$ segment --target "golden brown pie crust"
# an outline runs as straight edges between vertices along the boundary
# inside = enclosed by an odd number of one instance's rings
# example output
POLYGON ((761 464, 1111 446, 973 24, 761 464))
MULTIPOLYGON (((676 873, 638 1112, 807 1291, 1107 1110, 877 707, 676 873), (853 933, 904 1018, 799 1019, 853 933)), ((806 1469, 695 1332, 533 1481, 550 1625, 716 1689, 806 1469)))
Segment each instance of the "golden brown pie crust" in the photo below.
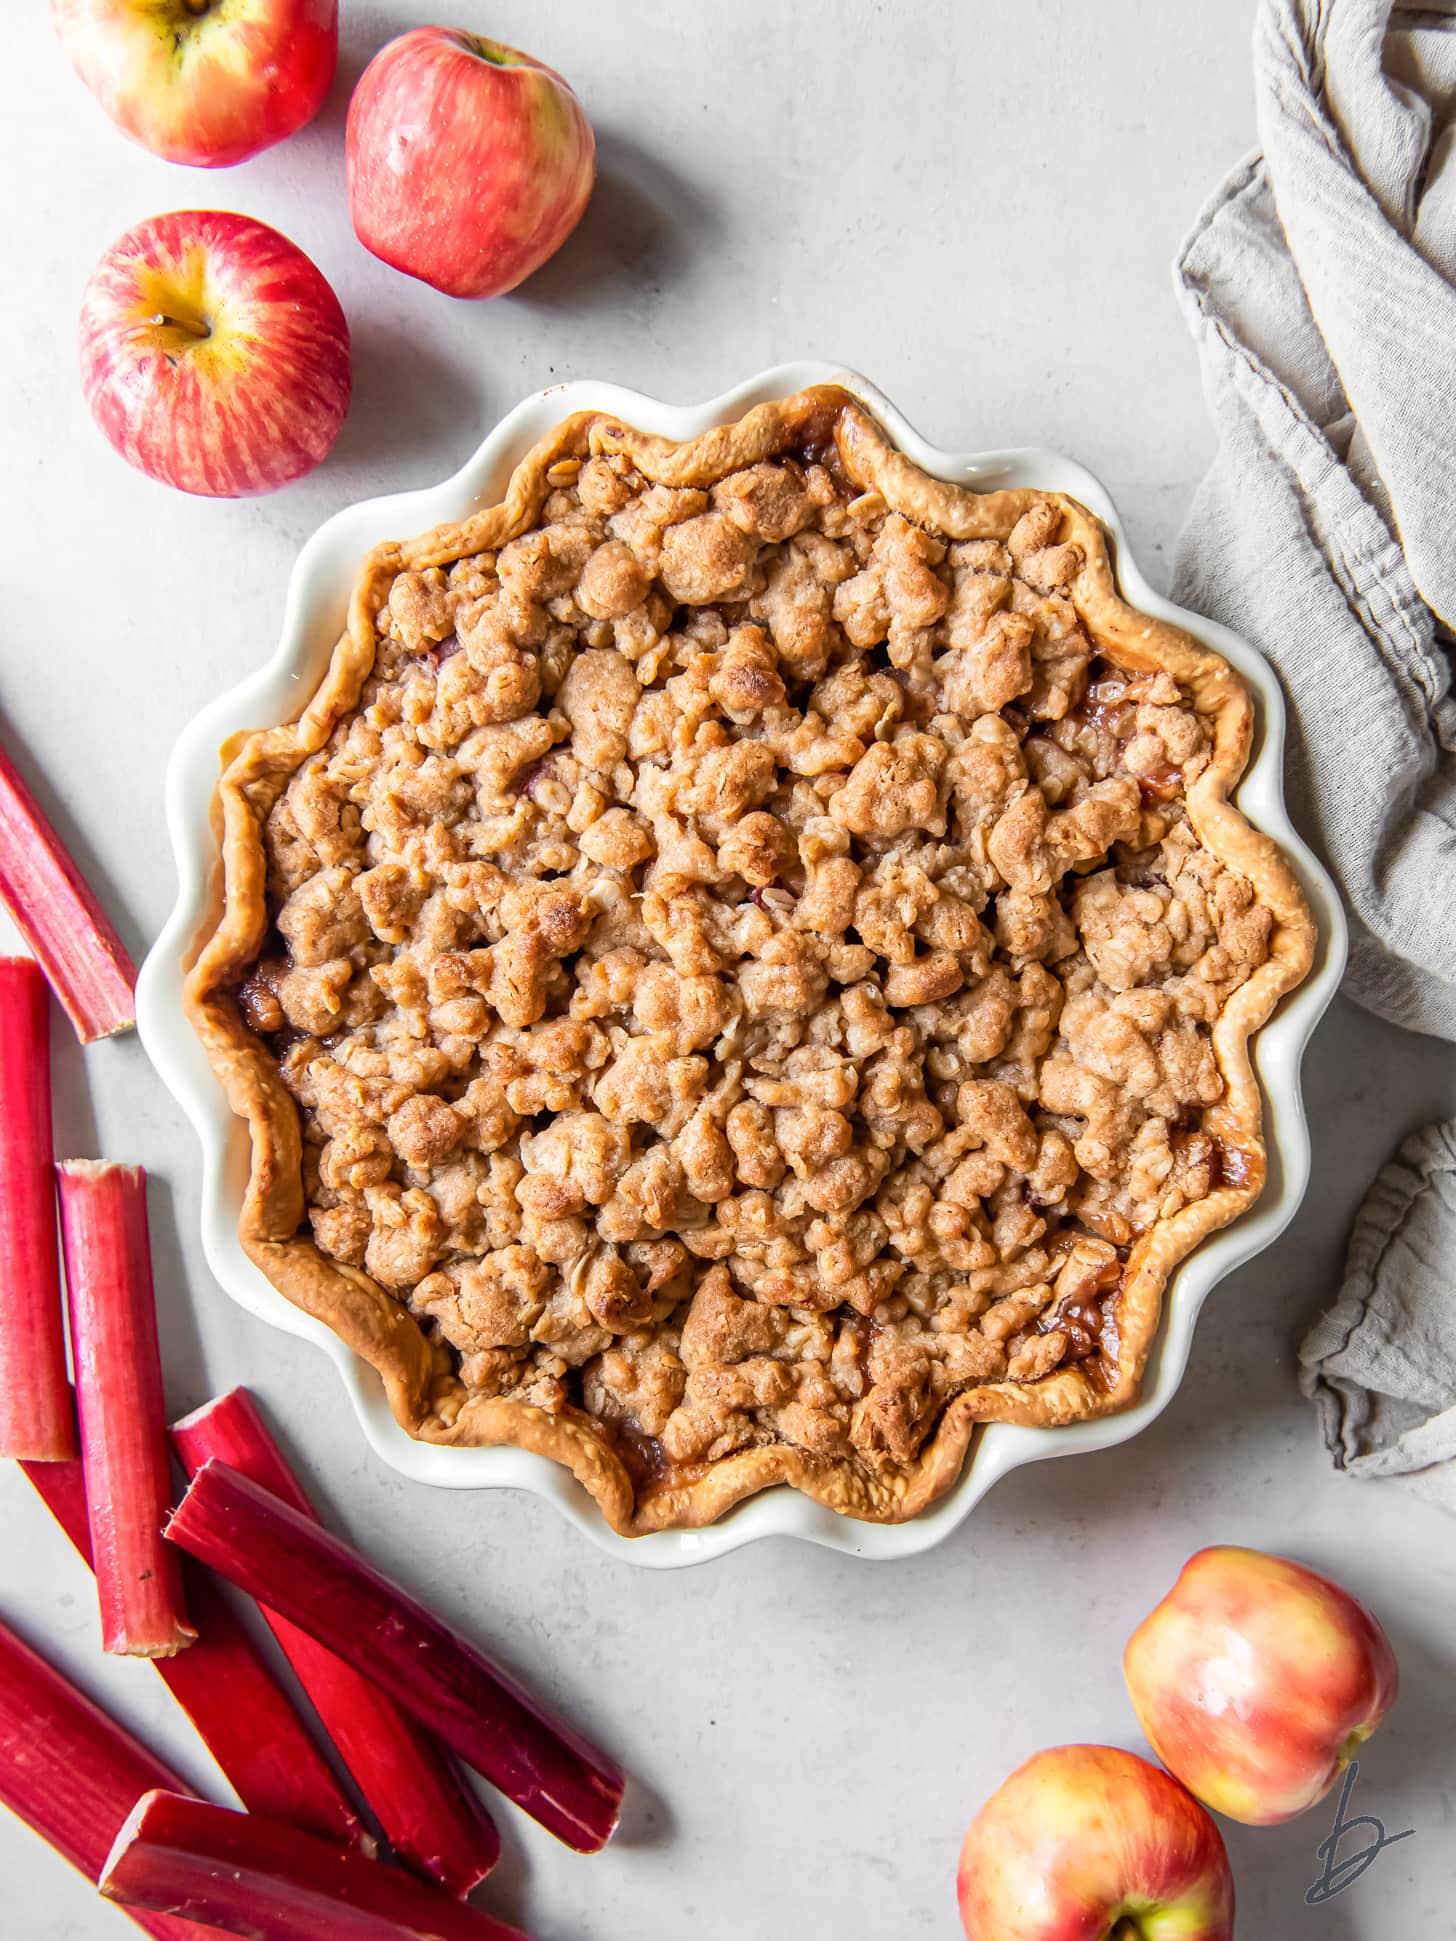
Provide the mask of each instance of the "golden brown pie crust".
POLYGON ((1292 870, 1273 842, 1247 822, 1229 799, 1249 758, 1253 717, 1248 691, 1227 663, 1177 628, 1132 609, 1120 598, 1105 538, 1097 520, 1073 499, 1025 490, 981 494, 928 477, 896 449, 848 392, 822 387, 750 410, 742 419, 681 444, 645 434, 599 412, 565 420, 517 465, 501 503, 413 540, 378 546, 360 571, 345 629, 318 690, 295 721, 234 737, 226 747, 213 816, 222 860, 215 905, 188 970, 185 1005, 233 1110, 251 1129, 251 1170, 239 1228, 245 1249, 280 1292, 333 1329, 380 1373, 395 1417, 414 1436, 434 1443, 521 1446, 566 1465, 595 1498, 613 1529, 625 1534, 710 1523, 746 1495, 786 1482, 840 1513, 885 1523, 911 1518, 955 1483, 976 1423, 998 1421, 1050 1426, 1120 1410, 1135 1400, 1170 1272, 1202 1238, 1252 1205, 1264 1185, 1260 1098, 1248 1055, 1251 1036, 1311 965, 1315 929, 1292 870), (1169 671, 1211 732, 1210 760, 1187 788, 1186 813, 1201 846, 1248 879, 1272 919, 1267 958, 1229 997, 1210 1034, 1225 1096, 1205 1116, 1205 1127, 1243 1158, 1242 1175, 1149 1227, 1133 1243, 1115 1300, 1116 1364, 1102 1377, 1079 1363, 1032 1382, 985 1382, 955 1395, 913 1461, 875 1466, 816 1456, 787 1442, 751 1447, 685 1470, 639 1498, 627 1469, 591 1416, 577 1410, 555 1415, 526 1402, 477 1395, 441 1414, 436 1354, 414 1315, 363 1271, 329 1259, 307 1238, 299 1113, 269 1049, 245 1024, 235 992, 259 956, 269 926, 263 822, 292 775, 354 708, 377 654, 376 617, 395 577, 497 549, 532 528, 552 487, 547 474, 563 460, 623 454, 648 482, 701 488, 794 447, 810 428, 835 445, 838 465, 860 491, 879 493, 891 511, 950 540, 1005 539, 1027 509, 1047 501, 1063 514, 1062 537, 1080 549, 1082 563, 1067 593, 1102 658, 1125 671, 1169 671))

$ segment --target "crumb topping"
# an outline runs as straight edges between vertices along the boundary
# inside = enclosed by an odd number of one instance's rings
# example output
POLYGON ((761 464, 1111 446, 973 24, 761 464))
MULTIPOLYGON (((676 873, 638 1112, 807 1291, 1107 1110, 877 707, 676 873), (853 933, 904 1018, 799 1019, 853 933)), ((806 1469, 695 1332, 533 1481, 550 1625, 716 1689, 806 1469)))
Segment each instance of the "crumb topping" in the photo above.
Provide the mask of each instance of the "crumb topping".
POLYGON ((1205 1120, 1224 1094, 1210 1029, 1231 994, 1268 956, 1272 917, 1247 882, 1199 844, 1184 793, 1210 760, 1209 727, 1168 672, 1131 674, 1098 655, 1069 596, 1083 561, 1055 501, 1034 503, 1003 540, 950 541, 905 519, 808 449, 733 472, 707 491, 646 483, 623 456, 562 461, 536 527, 494 552, 395 577, 379 613, 376 663, 357 706, 290 778, 265 825, 272 931, 237 997, 301 1108, 309 1231, 323 1255, 367 1274, 418 1317, 436 1344, 443 1415, 483 1394, 592 1418, 645 1490, 746 1447, 776 1442, 880 1472, 912 1461, 951 1396, 980 1383, 1032 1383, 1115 1360, 1115 1293, 1135 1237, 1239 1174, 1205 1120))

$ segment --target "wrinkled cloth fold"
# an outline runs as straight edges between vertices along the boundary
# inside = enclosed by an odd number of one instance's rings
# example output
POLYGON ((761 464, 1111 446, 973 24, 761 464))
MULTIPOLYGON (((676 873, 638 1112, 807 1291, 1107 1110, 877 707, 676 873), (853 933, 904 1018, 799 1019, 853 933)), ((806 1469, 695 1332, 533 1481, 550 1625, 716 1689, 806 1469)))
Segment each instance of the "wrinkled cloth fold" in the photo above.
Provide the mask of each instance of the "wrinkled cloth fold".
MULTIPOLYGON (((1196 341, 1220 447, 1180 537, 1173 594, 1248 638, 1277 666, 1290 707, 1288 782, 1292 809, 1336 877, 1350 922, 1349 995, 1396 1024, 1456 1041, 1456 710, 1449 650, 1456 613, 1456 3, 1393 9, 1389 0, 1262 0, 1253 36, 1260 151, 1240 166, 1200 214, 1174 268, 1178 294, 1196 341)), ((1421 1487, 1456 1509, 1456 1192, 1452 1185, 1452 1128, 1419 1133, 1384 1172, 1360 1214, 1341 1298, 1304 1344, 1302 1376, 1337 1464, 1359 1475, 1421 1472, 1421 1487)))
POLYGON ((1392 12, 1386 0, 1264 0, 1255 29, 1255 70, 1262 153, 1243 163, 1201 214, 1175 268, 1221 444, 1180 539, 1174 597, 1243 633, 1278 666, 1290 705, 1289 781, 1293 808, 1331 866, 1351 917, 1350 994, 1396 1023, 1456 1040, 1456 701, 1437 623, 1456 616, 1456 7, 1392 12))
POLYGON ((1456 1119, 1413 1134, 1379 1176, 1356 1220, 1341 1297, 1308 1335, 1300 1351, 1301 1385, 1315 1402, 1323 1435, 1339 1467, 1358 1477, 1406 1475, 1412 1487, 1456 1512, 1456 1318, 1451 1243, 1456 1231, 1456 1119))

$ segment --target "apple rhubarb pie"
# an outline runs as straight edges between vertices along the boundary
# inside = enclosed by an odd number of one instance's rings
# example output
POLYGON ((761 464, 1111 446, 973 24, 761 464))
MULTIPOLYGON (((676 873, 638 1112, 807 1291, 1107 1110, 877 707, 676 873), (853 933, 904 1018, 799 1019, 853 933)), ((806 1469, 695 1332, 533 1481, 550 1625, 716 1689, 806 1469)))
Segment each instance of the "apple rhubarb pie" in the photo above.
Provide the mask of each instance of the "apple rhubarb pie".
POLYGON ((1171 1268, 1259 1195, 1265 1170, 1249 1036, 1309 967, 1314 930, 1290 867, 1229 801, 1250 750, 1251 701, 1224 660, 1120 600, 1103 532, 1080 504, 1039 490, 976 493, 921 473, 847 392, 820 387, 678 444, 596 413, 571 417, 517 466, 500 505, 368 557, 324 680, 296 721, 231 743, 220 785, 221 904, 189 970, 188 1008, 252 1145, 241 1238, 270 1281, 374 1364, 407 1431, 437 1444, 516 1444, 567 1464, 622 1533, 705 1523, 767 1484, 788 1483, 852 1517, 909 1518, 955 1481, 977 1422, 1060 1425, 1134 1400, 1171 1268))

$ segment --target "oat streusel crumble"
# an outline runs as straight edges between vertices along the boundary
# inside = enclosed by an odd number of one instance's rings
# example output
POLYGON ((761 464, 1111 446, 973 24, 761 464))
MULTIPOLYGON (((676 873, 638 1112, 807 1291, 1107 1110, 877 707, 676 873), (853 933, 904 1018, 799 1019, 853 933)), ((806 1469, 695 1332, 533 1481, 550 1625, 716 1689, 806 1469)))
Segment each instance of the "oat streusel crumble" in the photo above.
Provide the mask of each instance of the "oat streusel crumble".
POLYGON ((978 496, 925 478, 842 392, 791 399, 683 447, 600 418, 573 419, 518 469, 503 507, 372 557, 328 678, 299 724, 245 739, 223 781, 227 904, 190 980, 192 1012, 255 1142, 244 1239, 275 1282, 376 1362, 406 1427, 435 1441, 519 1442, 570 1463, 621 1530, 705 1521, 751 1490, 784 1479, 857 1516, 909 1516, 955 1479, 975 1420, 1065 1421, 1132 1400, 1170 1265, 1256 1196, 1264 1167, 1246 1037, 1309 963, 1311 925, 1283 859, 1226 802, 1248 752, 1248 698, 1224 661, 1118 601, 1099 528, 1070 500, 1029 492, 978 496))

